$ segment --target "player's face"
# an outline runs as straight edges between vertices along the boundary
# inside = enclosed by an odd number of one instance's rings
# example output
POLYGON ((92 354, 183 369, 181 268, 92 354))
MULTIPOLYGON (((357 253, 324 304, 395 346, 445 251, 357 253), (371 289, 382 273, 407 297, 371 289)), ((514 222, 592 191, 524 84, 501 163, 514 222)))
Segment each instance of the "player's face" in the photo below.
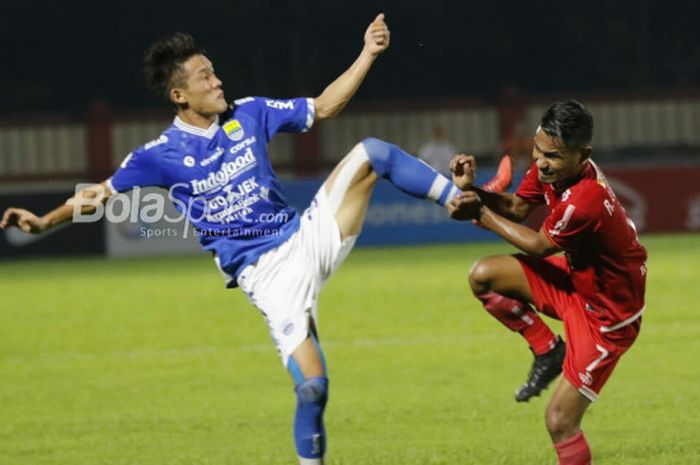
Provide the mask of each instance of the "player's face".
POLYGON ((180 88, 181 97, 190 109, 201 115, 208 116, 219 114, 226 110, 227 104, 225 100, 221 82, 215 74, 211 61, 203 55, 194 55, 182 64, 185 78, 185 83, 184 87, 180 88))
POLYGON ((571 179, 579 175, 583 167, 583 163, 586 157, 580 152, 575 152, 568 149, 560 139, 550 136, 541 129, 538 128, 537 132, 534 138, 533 157, 535 163, 538 169, 538 177, 539 181, 546 184, 550 184, 571 179))

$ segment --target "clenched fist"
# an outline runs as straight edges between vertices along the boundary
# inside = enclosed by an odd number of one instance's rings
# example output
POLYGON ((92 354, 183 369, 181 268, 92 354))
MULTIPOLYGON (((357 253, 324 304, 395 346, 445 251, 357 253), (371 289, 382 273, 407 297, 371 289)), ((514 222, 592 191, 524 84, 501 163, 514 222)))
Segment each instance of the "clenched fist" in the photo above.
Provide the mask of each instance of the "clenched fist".
POLYGON ((380 13, 369 26, 364 36, 365 48, 373 55, 378 55, 389 47, 390 39, 390 32, 387 25, 384 20, 384 14, 380 13))
POLYGON ((467 191, 457 194, 447 205, 447 207, 451 218, 461 221, 474 220, 478 220, 481 213, 481 207, 482 205, 479 197, 474 191, 467 191))

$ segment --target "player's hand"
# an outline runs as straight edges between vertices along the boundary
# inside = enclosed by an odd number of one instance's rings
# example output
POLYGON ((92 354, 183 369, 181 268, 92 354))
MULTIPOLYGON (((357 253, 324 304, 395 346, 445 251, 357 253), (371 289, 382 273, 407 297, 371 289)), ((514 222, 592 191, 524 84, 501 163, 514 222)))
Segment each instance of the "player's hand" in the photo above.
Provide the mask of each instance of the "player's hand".
POLYGON ((473 155, 457 154, 452 159, 450 162, 450 170, 452 174, 452 182, 461 190, 466 190, 471 187, 476 176, 476 160, 473 155))
POLYGON ((387 25, 384 20, 384 14, 380 13, 369 26, 364 35, 365 49, 374 56, 379 55, 389 47, 390 39, 390 32, 387 25))
POLYGON ((457 194, 447 205, 447 207, 451 218, 461 221, 474 220, 478 220, 480 216, 480 212, 482 204, 478 195, 473 191, 467 191, 457 194))
POLYGON ((28 210, 17 208, 9 208, 5 211, 0 224, 0 228, 3 229, 10 227, 15 226, 27 233, 38 234, 46 230, 48 226, 45 221, 44 221, 28 210))

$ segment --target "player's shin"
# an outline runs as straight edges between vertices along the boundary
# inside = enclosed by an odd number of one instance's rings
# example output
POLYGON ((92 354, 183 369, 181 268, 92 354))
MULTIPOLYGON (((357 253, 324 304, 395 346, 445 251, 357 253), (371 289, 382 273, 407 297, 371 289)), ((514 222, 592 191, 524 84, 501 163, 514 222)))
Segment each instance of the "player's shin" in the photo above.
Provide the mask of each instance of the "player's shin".
POLYGON ((557 342, 558 338, 549 328, 535 311, 528 305, 517 300, 506 297, 496 293, 479 294, 477 298, 482 301, 484 308, 499 321, 505 326, 513 331, 521 334, 527 341, 535 355, 541 355, 551 350, 557 342))
POLYGON ((297 399, 297 406, 294 424, 294 435, 297 452, 301 465, 322 465, 326 447, 326 437, 323 419, 323 415, 328 398, 328 377, 311 377, 298 384, 295 388, 297 399))
POLYGON ((295 444, 300 465, 323 465, 323 458, 326 448, 326 436, 323 418, 325 408, 328 398, 328 378, 326 377, 327 369, 325 357, 315 334, 311 333, 309 337, 317 353, 321 370, 321 376, 310 375, 305 378, 301 368, 293 356, 288 359, 287 368, 294 381, 297 403, 294 424, 294 434, 295 444))
POLYGON ((363 151, 362 156, 366 156, 377 175, 388 180, 403 192, 415 197, 429 199, 443 206, 459 192, 452 182, 425 163, 404 151, 397 146, 374 138, 367 138, 353 150, 363 151))

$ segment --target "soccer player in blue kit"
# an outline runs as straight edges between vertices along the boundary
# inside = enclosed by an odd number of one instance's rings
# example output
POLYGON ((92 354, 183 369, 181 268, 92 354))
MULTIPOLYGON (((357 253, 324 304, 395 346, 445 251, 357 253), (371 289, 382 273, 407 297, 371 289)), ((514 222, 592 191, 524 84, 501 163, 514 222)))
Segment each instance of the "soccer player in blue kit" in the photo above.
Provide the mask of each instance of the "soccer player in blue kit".
POLYGON ((330 174, 303 215, 288 207, 268 158, 267 144, 277 132, 306 132, 315 121, 332 117, 340 112, 355 93, 377 56, 389 47, 390 33, 382 14, 377 15, 364 34, 364 47, 355 62, 317 97, 280 100, 258 97, 243 98, 228 104, 221 83, 209 59, 187 34, 178 33, 153 43, 145 53, 145 78, 152 89, 176 108, 174 122, 156 139, 131 152, 110 179, 81 191, 66 204, 40 217, 22 208, 10 208, 4 213, 0 227, 16 226, 27 232, 38 233, 72 219, 75 204, 81 213, 92 213, 112 195, 143 186, 158 186, 168 189, 171 199, 193 225, 203 248, 212 253, 228 287, 240 287, 263 315, 284 364, 294 380, 297 405, 293 428, 296 447, 301 465, 322 465, 327 442, 322 417, 328 397, 328 379, 324 356, 318 341, 317 304, 320 288, 348 254, 360 232, 374 185, 381 176, 412 196, 429 199, 444 207, 457 192, 452 182, 396 146, 376 139, 367 139, 355 146, 330 174))

